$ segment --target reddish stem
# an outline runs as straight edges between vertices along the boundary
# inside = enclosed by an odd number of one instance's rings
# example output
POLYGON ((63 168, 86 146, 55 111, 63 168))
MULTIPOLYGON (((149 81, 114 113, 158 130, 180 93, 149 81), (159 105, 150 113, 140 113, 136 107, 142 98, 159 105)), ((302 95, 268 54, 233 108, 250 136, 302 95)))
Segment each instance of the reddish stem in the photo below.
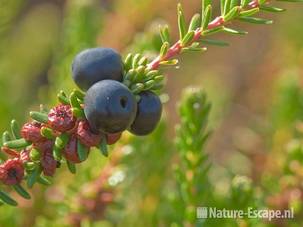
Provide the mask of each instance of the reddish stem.
MULTIPOLYGON (((170 47, 168 51, 165 55, 161 57, 160 55, 155 58, 152 62, 148 64, 148 68, 151 70, 155 70, 159 68, 160 64, 162 61, 166 61, 178 55, 184 47, 189 46, 194 42, 200 41, 199 40, 202 34, 202 32, 201 28, 198 28, 195 32, 194 38, 193 38, 192 42, 191 42, 185 46, 182 46, 180 40, 176 42, 173 46, 170 47)), ((222 26, 225 22, 223 16, 219 16, 209 23, 207 29, 213 29, 222 26)), ((249 9, 258 8, 259 4, 258 0, 254 0, 248 4, 249 8, 249 9)))

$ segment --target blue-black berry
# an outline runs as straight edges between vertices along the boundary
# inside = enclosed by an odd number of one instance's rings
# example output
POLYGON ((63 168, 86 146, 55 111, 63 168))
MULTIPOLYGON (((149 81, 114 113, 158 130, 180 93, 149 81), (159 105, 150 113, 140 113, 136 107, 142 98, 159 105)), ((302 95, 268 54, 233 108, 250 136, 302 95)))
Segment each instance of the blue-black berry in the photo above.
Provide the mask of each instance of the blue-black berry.
POLYGON ((82 51, 75 58, 72 64, 72 75, 73 79, 80 89, 86 90, 94 84, 99 81, 108 79, 113 80, 122 81, 123 75, 123 64, 120 56, 114 49, 108 48, 93 48, 82 51))
POLYGON ((158 96, 152 92, 148 91, 144 91, 139 94, 140 96, 140 100, 138 103, 136 118, 135 119, 129 130, 132 133, 136 135, 146 135, 152 132, 156 127, 161 117, 162 109, 162 104, 158 96))
POLYGON ((136 115, 137 107, 137 103, 134 96, 128 88, 123 84, 119 82, 112 80, 103 80, 93 85, 87 92, 85 98, 84 109, 85 115, 89 123, 91 128, 95 131, 106 133, 108 134, 121 132, 128 128, 132 123, 136 115))

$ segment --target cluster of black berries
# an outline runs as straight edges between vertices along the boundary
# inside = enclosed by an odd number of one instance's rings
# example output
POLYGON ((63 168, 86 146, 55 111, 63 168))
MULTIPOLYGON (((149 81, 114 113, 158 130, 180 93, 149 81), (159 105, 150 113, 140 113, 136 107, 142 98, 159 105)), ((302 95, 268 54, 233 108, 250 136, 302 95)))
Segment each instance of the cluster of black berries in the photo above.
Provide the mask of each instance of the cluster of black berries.
POLYGON ((146 135, 152 132, 155 128, 161 117, 162 107, 161 101, 157 95, 150 91, 144 91, 139 94, 140 99, 137 101, 133 93, 122 83, 124 71, 121 56, 114 50, 110 48, 94 48, 83 51, 76 56, 72 65, 73 78, 78 87, 87 92, 84 101, 84 112, 90 126, 93 131, 109 134, 116 133, 120 133, 127 130, 136 135, 146 135))

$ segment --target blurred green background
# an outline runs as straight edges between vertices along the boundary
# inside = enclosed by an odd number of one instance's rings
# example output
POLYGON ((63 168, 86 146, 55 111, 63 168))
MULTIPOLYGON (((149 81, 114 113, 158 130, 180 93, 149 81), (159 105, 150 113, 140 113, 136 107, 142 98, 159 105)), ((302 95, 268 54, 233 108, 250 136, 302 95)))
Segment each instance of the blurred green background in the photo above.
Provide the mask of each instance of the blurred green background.
MULTIPOLYGON (((162 123, 153 135, 143 138, 134 138, 125 133, 122 141, 114 147, 108 160, 96 152, 92 152, 89 160, 80 166, 76 175, 71 176, 65 168, 61 168, 54 179, 53 185, 47 188, 36 186, 32 191, 33 198, 30 202, 17 197, 20 204, 17 208, 0 206, 0 226, 244 226, 303 226, 303 149, 302 140, 303 126, 301 122, 303 118, 303 27, 303 5, 278 3, 288 9, 285 13, 272 15, 261 15, 275 20, 272 26, 252 25, 236 22, 232 25, 248 31, 248 36, 215 35, 218 39, 229 40, 230 47, 209 47, 209 51, 204 54, 185 54, 180 57, 180 68, 164 69, 168 79, 165 92, 168 96, 162 123), (212 132, 206 146, 196 148, 196 155, 208 155, 211 168, 202 176, 203 168, 195 167, 192 172, 206 181, 198 180, 197 185, 201 184, 202 189, 188 200, 180 193, 186 185, 186 179, 179 179, 176 168, 187 173, 188 167, 183 160, 188 148, 175 146, 174 140, 196 137, 175 132, 175 125, 180 123, 177 107, 182 95, 180 91, 191 84, 203 88, 212 107, 208 119, 201 118, 212 132), (278 209, 295 208, 295 218, 290 220, 219 220, 202 221, 194 218, 192 208, 197 206, 214 206, 240 209, 249 206, 278 209)), ((28 118, 29 110, 38 109, 40 102, 49 107, 56 103, 56 94, 61 89, 68 91, 75 87, 71 79, 70 65, 76 53, 88 47, 103 46, 117 48, 124 56, 129 52, 142 52, 151 56, 159 47, 158 24, 168 23, 171 27, 173 38, 177 39, 176 7, 177 1, 171 0, 0 0, 0 129, 4 132, 12 118, 24 123, 28 118)), ((183 0, 183 5, 187 18, 200 11, 200 0, 183 0)), ((184 126, 181 121, 181 133, 184 126)))

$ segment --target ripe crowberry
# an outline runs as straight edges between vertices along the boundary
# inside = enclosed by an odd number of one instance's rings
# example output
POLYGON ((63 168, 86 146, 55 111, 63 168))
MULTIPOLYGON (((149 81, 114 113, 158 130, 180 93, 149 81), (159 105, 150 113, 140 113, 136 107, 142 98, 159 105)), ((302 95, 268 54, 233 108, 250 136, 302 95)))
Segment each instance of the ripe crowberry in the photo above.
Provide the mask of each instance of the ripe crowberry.
POLYGON ((162 109, 162 104, 158 96, 152 92, 148 91, 145 91, 140 93, 140 100, 138 103, 137 114, 135 119, 129 130, 132 133, 136 135, 146 135, 152 132, 156 127, 161 117, 162 109))
POLYGON ((72 135, 69 140, 69 141, 65 147, 64 151, 63 152, 64 157, 68 160, 73 163, 79 163, 81 162, 78 155, 77 150, 77 137, 72 135))
POLYGON ((8 185, 12 185, 19 184, 22 180, 24 176, 24 168, 21 160, 14 158, 15 159, 10 159, 5 162, 1 165, 0 166, 0 179, 4 184, 8 185))
POLYGON ((99 81, 109 79, 113 80, 122 81, 123 65, 121 57, 114 49, 108 48, 91 48, 93 49, 88 49, 81 52, 76 56, 74 60, 72 65, 72 69, 73 79, 80 89, 87 90, 95 83, 99 81))
POLYGON ((48 123, 52 129, 53 129, 60 132, 64 132, 69 130, 73 128, 76 122, 76 118, 73 115, 72 110, 70 105, 59 105, 51 109, 48 115, 48 123))
POLYGON ((45 138, 41 135, 40 130, 42 126, 41 123, 35 122, 32 122, 24 124, 21 130, 21 135, 24 139, 28 141, 35 142, 43 141, 45 138))
POLYGON ((87 92, 85 98, 84 112, 89 123, 91 128, 96 131, 98 131, 109 134, 114 133, 122 132, 130 126, 134 119, 136 114, 137 107, 137 103, 134 96, 126 86, 119 82, 112 80, 103 80, 93 85, 87 92))
POLYGON ((116 143, 121 137, 122 133, 117 133, 113 134, 107 134, 106 137, 107 140, 106 141, 108 145, 111 145, 116 143))
POLYGON ((81 142, 81 143, 87 147, 91 147, 96 146, 100 143, 102 137, 100 133, 97 134, 91 131, 89 124, 87 121, 80 121, 78 125, 77 132, 77 137, 81 142))

